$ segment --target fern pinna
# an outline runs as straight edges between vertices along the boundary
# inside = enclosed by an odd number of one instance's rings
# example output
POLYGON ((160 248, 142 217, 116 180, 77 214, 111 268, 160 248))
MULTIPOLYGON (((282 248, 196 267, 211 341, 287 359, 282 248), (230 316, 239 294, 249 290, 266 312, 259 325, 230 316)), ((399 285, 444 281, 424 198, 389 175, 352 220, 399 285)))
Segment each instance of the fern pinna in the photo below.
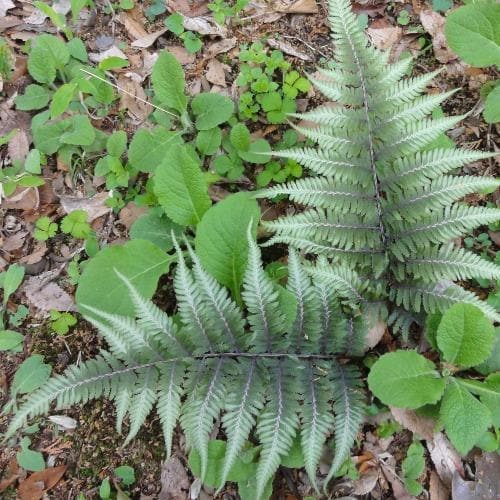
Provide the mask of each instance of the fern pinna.
POLYGON ((364 346, 365 330, 359 320, 344 316, 328 283, 320 278, 310 279, 293 250, 289 258, 289 277, 286 289, 275 284, 263 270, 259 247, 249 238, 249 256, 242 294, 247 313, 247 318, 222 286, 204 270, 195 254, 188 245, 192 266, 188 267, 181 252, 177 246, 178 263, 174 284, 180 320, 175 322, 151 302, 142 298, 131 284, 123 277, 135 306, 136 319, 114 315, 87 307, 88 318, 99 330, 109 346, 109 350, 52 378, 46 385, 30 395, 14 416, 7 434, 11 435, 30 417, 48 412, 52 400, 61 408, 105 396, 115 402, 118 433, 127 414, 129 422, 128 442, 135 436, 155 404, 162 425, 168 456, 176 423, 179 419, 189 445, 200 453, 202 480, 207 470, 209 440, 215 421, 222 411, 222 426, 227 437, 227 447, 222 476, 223 485, 235 460, 253 430, 262 447, 257 471, 258 499, 299 431, 307 471, 314 485, 317 467, 326 440, 331 433, 335 433, 335 452, 328 479, 337 471, 347 457, 363 417, 363 394, 360 375, 356 367, 345 363, 345 356, 361 354, 364 346), (297 314, 284 314, 291 297, 297 314))
POLYGON ((329 0, 330 19, 335 47, 335 57, 327 69, 320 70, 320 77, 310 80, 332 103, 308 112, 291 116, 314 123, 313 127, 295 127, 319 146, 288 149, 273 154, 295 160, 310 170, 311 176, 262 191, 259 196, 289 195, 290 200, 309 207, 301 213, 283 217, 265 224, 275 234, 270 243, 282 242, 320 257, 312 273, 330 276, 332 285, 354 302, 363 306, 378 305, 381 313, 391 312, 389 319, 405 331, 422 312, 442 311, 458 301, 476 304, 491 318, 498 321, 500 317, 493 308, 452 281, 473 278, 500 279, 500 267, 450 243, 452 239, 467 233, 474 228, 500 219, 500 209, 468 206, 456 202, 469 193, 496 189, 500 184, 495 178, 449 175, 464 164, 492 156, 484 152, 435 146, 438 136, 461 120, 463 116, 432 119, 427 116, 452 93, 421 95, 428 83, 436 76, 435 72, 412 78, 404 78, 412 61, 409 57, 388 65, 388 54, 370 46, 347 0, 329 0))

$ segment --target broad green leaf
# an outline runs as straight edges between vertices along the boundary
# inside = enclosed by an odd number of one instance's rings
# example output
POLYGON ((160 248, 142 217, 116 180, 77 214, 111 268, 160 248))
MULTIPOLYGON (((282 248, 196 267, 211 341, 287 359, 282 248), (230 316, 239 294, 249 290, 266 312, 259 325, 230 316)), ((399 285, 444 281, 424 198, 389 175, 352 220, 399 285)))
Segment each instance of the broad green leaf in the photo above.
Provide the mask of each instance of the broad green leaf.
MULTIPOLYGON (((210 440, 208 443, 208 465, 204 481, 205 485, 213 487, 219 487, 222 476, 222 471, 224 463, 224 459, 226 448, 226 442, 221 440, 210 440)), ((227 479, 228 481, 237 482, 246 481, 255 475, 256 469, 256 462, 244 463, 239 456, 232 467, 227 479)), ((201 475, 201 460, 198 452, 193 449, 189 455, 189 465, 192 473, 196 476, 201 475)))
POLYGON ((49 155, 57 152, 61 145, 60 139, 64 132, 69 128, 70 124, 69 119, 47 122, 49 111, 39 114, 33 118, 32 123, 33 142, 36 148, 41 152, 49 155), (40 118, 45 118, 44 120, 40 120, 40 118))
POLYGON ((0 351, 6 351, 11 350, 16 352, 20 351, 24 339, 23 335, 17 332, 10 330, 0 330, 0 351))
POLYGON ((479 2, 461 7, 447 16, 445 28, 445 34, 449 47, 467 63, 475 67, 484 67, 494 65, 500 65, 500 4, 479 2))
POLYGON ((49 84, 55 80, 57 69, 61 69, 68 63, 70 55, 67 47, 63 41, 52 35, 44 34, 37 37, 33 40, 33 45, 28 60, 28 70, 32 77, 39 82, 49 84))
POLYGON ((495 123, 500 122, 500 83, 495 86, 495 87, 488 95, 485 101, 484 118, 487 123, 495 123))
POLYGON ((260 138, 250 144, 248 151, 238 151, 238 155, 245 161, 256 164, 263 164, 268 162, 271 158, 271 148, 268 142, 264 139, 260 138))
POLYGON ((30 450, 29 447, 31 443, 30 439, 26 437, 23 437, 20 443, 21 447, 21 451, 16 453, 16 458, 19 465, 23 468, 28 471, 35 471, 33 472, 41 471, 45 469, 45 464, 42 453, 37 451, 30 450))
POLYGON ((444 313, 437 331, 437 344, 446 361, 462 367, 470 367, 479 364, 487 359, 491 352, 494 338, 494 328, 491 322, 479 308, 470 304, 460 303, 454 305, 444 313))
POLYGON ((304 467, 304 456, 303 456, 301 443, 300 434, 297 434, 294 439, 292 446, 286 455, 282 457, 281 461, 281 465, 288 468, 300 469, 300 468, 304 467))
MULTIPOLYGON (((126 286, 116 274, 115 269, 127 277, 143 296, 151 298, 155 292, 159 278, 168 271, 171 258, 151 242, 143 240, 133 240, 121 245, 109 246, 103 249, 93 258, 87 264, 80 278, 75 300, 79 306, 86 305, 111 313, 125 315, 134 315, 133 305, 128 292, 126 286)), ((81 308, 83 313, 87 314, 86 310, 81 308)))
POLYGON ((197 253, 205 269, 221 283, 231 289, 234 296, 239 298, 239 292, 246 266, 248 253, 247 232, 250 221, 253 220, 252 233, 255 238, 257 225, 260 218, 260 212, 257 202, 247 193, 242 192, 229 196, 211 207, 206 213, 197 228, 195 244, 197 253))
POLYGON ((184 18, 181 13, 175 12, 167 17, 164 22, 165 26, 176 35, 178 36, 182 34, 184 30, 183 23, 184 18))
POLYGON ((230 141, 233 146, 239 151, 248 151, 250 144, 251 139, 250 132, 244 123, 238 123, 232 127, 230 134, 230 141))
POLYGON ((40 164, 41 160, 40 152, 36 149, 32 149, 26 157, 24 166, 24 170, 29 173, 36 174, 41 174, 41 168, 40 164))
POLYGON ((439 312, 427 315, 425 326, 425 336, 427 340, 433 349, 437 351, 438 350, 437 341, 436 343, 437 330, 439 326, 442 316, 443 315, 439 312))
POLYGON ((186 110, 187 104, 187 98, 184 93, 185 87, 185 79, 182 67, 175 57, 167 51, 163 51, 159 56, 153 68, 151 79, 156 96, 161 102, 169 107, 174 109, 181 114, 186 110))
POLYGON ((486 431, 491 424, 491 412, 485 405, 480 402, 467 390, 456 381, 454 379, 450 379, 445 391, 441 405, 440 414, 440 418, 448 436, 458 452, 464 455, 469 452, 476 443, 486 431))
POLYGON ((48 379, 52 369, 50 365, 43 362, 43 356, 36 354, 31 356, 21 363, 14 376, 11 386, 11 392, 13 395, 29 393, 43 385, 48 379))
POLYGON ((24 277, 25 272, 25 268, 18 264, 11 264, 8 268, 3 274, 2 278, 3 298, 3 303, 5 307, 10 297, 19 287, 24 277))
POLYGON ((66 45, 68 49, 71 56, 76 59, 84 63, 88 62, 88 56, 85 45, 80 38, 74 38, 69 41, 66 45))
POLYGON ((132 240, 136 239, 149 240, 163 250, 168 252, 173 249, 173 242, 171 236, 171 230, 177 235, 182 234, 183 228, 172 221, 166 216, 158 213, 153 210, 151 210, 137 219, 132 225, 130 229, 130 237, 132 240))
POLYGON ((489 357, 482 363, 474 367, 475 370, 484 375, 488 375, 489 374, 500 370, 500 329, 498 326, 495 330, 495 336, 491 353, 489 357))
POLYGON ((425 468, 424 449, 420 442, 414 442, 409 447, 405 458, 402 463, 402 472, 405 485, 410 494, 415 495, 419 495, 422 490, 422 485, 417 480, 422 474, 425 468))
POLYGON ((135 168, 143 172, 154 172, 161 163, 168 157, 170 150, 174 147, 180 147, 183 143, 182 139, 179 133, 171 132, 162 127, 157 127, 151 130, 140 129, 136 132, 129 146, 129 162, 135 168))
POLYGON ((50 118, 53 119, 61 115, 67 110, 69 105, 72 100, 74 95, 77 88, 77 83, 68 83, 60 86, 54 94, 52 100, 50 108, 50 112, 51 114, 50 118))
POLYGON ((127 142, 127 136, 126 132, 122 130, 119 130, 112 133, 107 140, 106 147, 107 151, 110 155, 115 157, 119 159, 126 150, 127 142))
POLYGON ((482 383, 476 380, 456 378, 457 382, 464 388, 480 397, 481 402, 490 409, 492 416, 494 427, 500 427, 500 372, 490 374, 482 383))
POLYGON ((222 135, 221 130, 218 126, 211 129, 199 131, 196 137, 196 147, 202 154, 207 155, 212 155, 216 153, 221 144, 222 140, 222 135))
POLYGON ((385 404, 398 407, 414 409, 427 404, 433 404, 439 401, 443 393, 445 382, 440 376, 433 363, 414 351, 408 351, 397 351, 383 355, 373 364, 368 377, 368 382, 371 392, 385 404))
POLYGON ((75 145, 88 146, 92 144, 96 137, 95 129, 86 115, 74 115, 69 121, 69 126, 67 131, 61 135, 60 140, 62 143, 75 145))
POLYGON ((191 105, 192 111, 196 118, 195 125, 198 130, 209 130, 227 121, 233 113, 234 109, 234 104, 229 98, 216 93, 200 93, 193 98, 191 105))
POLYGON ((23 111, 36 110, 46 107, 50 99, 50 93, 48 89, 40 85, 35 84, 31 84, 26 87, 24 94, 17 96, 15 100, 16 108, 23 111))
POLYGON ((111 56, 106 58, 99 63, 98 68, 103 71, 108 71, 114 69, 127 67, 129 64, 128 60, 117 56, 111 56))
POLYGON ((115 468, 114 471, 115 475, 120 478, 125 486, 130 486, 136 481, 134 469, 131 466, 125 465, 115 468))
POLYGON ((199 224, 204 214, 211 206, 211 201, 208 195, 208 189, 199 165, 188 152, 185 147, 177 147, 171 149, 168 156, 155 172, 154 183, 154 192, 168 217, 177 224, 184 226, 199 224))

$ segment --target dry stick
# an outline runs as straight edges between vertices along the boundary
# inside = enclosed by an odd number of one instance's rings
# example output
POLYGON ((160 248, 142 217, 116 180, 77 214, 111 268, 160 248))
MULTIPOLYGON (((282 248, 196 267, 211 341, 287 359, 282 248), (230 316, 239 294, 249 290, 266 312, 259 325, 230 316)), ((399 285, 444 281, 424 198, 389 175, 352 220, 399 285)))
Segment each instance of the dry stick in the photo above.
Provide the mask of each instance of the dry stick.
POLYGON ((117 85, 101 77, 96 75, 89 71, 82 68, 80 70, 88 75, 93 77, 117 89, 117 90, 134 98, 141 102, 172 116, 179 119, 179 116, 172 112, 168 111, 161 107, 151 103, 139 97, 117 85))

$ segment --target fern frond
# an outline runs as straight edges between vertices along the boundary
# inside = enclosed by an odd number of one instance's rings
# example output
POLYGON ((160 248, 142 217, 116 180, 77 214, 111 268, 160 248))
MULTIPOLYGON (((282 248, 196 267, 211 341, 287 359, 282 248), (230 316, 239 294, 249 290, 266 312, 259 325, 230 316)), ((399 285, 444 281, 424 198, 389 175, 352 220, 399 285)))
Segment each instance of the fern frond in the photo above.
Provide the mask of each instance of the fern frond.
POLYGON ((495 222, 500 219, 500 209, 477 207, 472 207, 464 205, 453 205, 440 212, 434 213, 414 223, 394 224, 394 237, 395 241, 390 248, 391 252, 398 258, 403 258, 418 252, 419 248, 427 247, 431 244, 448 242, 452 239, 467 233, 478 226, 495 222))
POLYGON ((287 288, 295 297, 297 301, 297 310, 296 317, 290 332, 290 342, 296 353, 305 352, 317 352, 318 343, 321 325, 319 321, 319 314, 318 299, 315 288, 312 284, 309 276, 301 264, 298 255, 292 250, 289 255, 288 266, 289 275, 287 284, 287 288))
POLYGON ((227 437, 227 444, 221 476, 221 488, 225 483, 229 473, 238 455, 241 451, 252 429, 255 425, 257 415, 260 413, 264 405, 264 390, 261 369, 258 365, 256 358, 248 360, 241 360, 242 365, 240 373, 234 382, 232 380, 231 385, 234 383, 234 389, 227 395, 225 407, 225 413, 222 419, 222 423, 227 437))
POLYGON ((499 322, 500 316, 495 309, 480 299, 474 294, 451 282, 444 281, 437 284, 430 284, 417 282, 413 283, 410 282, 403 285, 394 285, 390 291, 390 298, 394 301, 396 305, 404 307, 407 310, 413 310, 418 313, 422 310, 428 313, 436 311, 444 312, 453 305, 460 302, 472 304, 481 309, 492 321, 499 322))
POLYGON ((267 394, 267 402, 257 422, 256 432, 262 445, 261 458, 258 464, 256 475, 257 485, 256 497, 260 498, 269 480, 275 473, 280 463, 280 459, 287 454, 291 447, 299 425, 298 412, 298 393, 296 385, 296 373, 297 367, 295 362, 291 360, 282 360, 278 359, 269 369, 271 376, 267 394))
POLYGON ((427 184, 414 188, 408 188, 404 191, 395 192, 391 197, 391 201, 385 209, 388 214, 392 214, 396 210, 402 219, 412 221, 422 217, 422 215, 429 212, 451 204, 468 194, 484 190, 493 191, 500 186, 500 181, 493 178, 478 177, 472 176, 442 176, 427 184))
POLYGON ((254 242, 250 240, 247 269, 244 276, 242 296, 248 308, 248 320, 256 335, 252 340, 258 352, 269 352, 286 349, 289 343, 284 336, 285 318, 279 307, 278 292, 274 289, 273 284, 267 274, 263 271, 260 250, 254 242))
POLYGON ((375 205, 374 195, 364 190, 354 188, 348 185, 336 184, 329 178, 312 177, 297 180, 284 184, 277 185, 259 192, 259 197, 273 197, 279 195, 288 195, 290 200, 303 205, 307 205, 322 208, 333 208, 340 213, 351 213, 362 214, 374 209, 375 205))
POLYGON ((185 371, 185 364, 179 361, 175 361, 168 364, 159 365, 160 376, 159 381, 157 410, 162 428, 166 450, 166 457, 169 458, 171 454, 173 433, 181 412, 181 399, 184 393, 183 388, 183 379, 185 371))
POLYGON ((130 429, 125 441, 124 445, 128 444, 136 435, 145 421, 152 409, 157 399, 157 394, 158 370, 154 365, 149 367, 137 369, 138 373, 129 408, 128 410, 130 422, 130 429))
POLYGON ((394 271, 397 278, 402 280, 405 275, 414 277, 415 279, 433 283, 439 282, 441 280, 464 280, 472 278, 493 279, 500 279, 500 270, 499 266, 490 261, 484 259, 473 253, 451 245, 439 247, 431 247, 423 250, 419 256, 407 258, 404 262, 400 263, 394 271))
MULTIPOLYGON (((284 243, 306 253, 327 258, 335 276, 335 290, 351 299, 351 303, 378 303, 382 314, 400 310, 391 287, 418 279, 424 282, 467 276, 474 271, 489 276, 498 276, 493 264, 486 267, 469 256, 458 259, 465 264, 462 271, 428 251, 441 255, 443 245, 481 225, 500 220, 500 210, 466 206, 455 204, 466 195, 478 191, 495 189, 499 184, 497 180, 453 175, 455 170, 470 162, 492 157, 489 153, 434 146, 438 137, 465 117, 430 118, 436 108, 453 93, 421 95, 440 70, 415 77, 405 78, 412 60, 406 59, 388 65, 388 54, 370 46, 347 0, 328 0, 335 52, 332 61, 311 81, 321 92, 335 102, 294 116, 308 122, 308 128, 299 127, 306 137, 316 142, 318 147, 295 148, 276 152, 277 156, 293 159, 309 170, 308 176, 284 185, 269 188, 256 195, 272 198, 279 194, 289 195, 291 201, 308 207, 300 213, 264 222, 265 227, 274 234, 267 244, 284 243), (360 290, 359 276, 373 285, 360 290)), ((429 311, 438 306, 438 300, 428 300, 429 311)))
POLYGON ((322 364, 316 365, 309 361, 303 371, 304 402, 301 408, 301 423, 302 427, 301 438, 301 446, 305 464, 305 468, 315 490, 319 493, 315 478, 317 469, 327 437, 333 432, 334 426, 334 420, 332 412, 330 383, 328 375, 332 367, 327 364, 322 364))
POLYGON ((332 374, 332 381, 334 394, 335 428, 335 445, 334 458, 326 479, 325 484, 334 476, 348 456, 350 450, 354 442, 364 417, 364 410, 365 404, 363 395, 360 389, 361 383, 361 376, 357 369, 351 366, 337 365, 332 374))

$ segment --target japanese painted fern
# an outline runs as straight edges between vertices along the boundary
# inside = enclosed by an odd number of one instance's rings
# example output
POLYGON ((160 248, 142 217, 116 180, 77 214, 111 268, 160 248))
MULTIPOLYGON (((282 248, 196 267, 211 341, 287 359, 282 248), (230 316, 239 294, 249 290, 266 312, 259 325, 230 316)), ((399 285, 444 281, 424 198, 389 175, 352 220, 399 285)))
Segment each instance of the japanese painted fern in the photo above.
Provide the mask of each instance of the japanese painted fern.
POLYGON ((345 363, 345 356, 363 353, 365 330, 357 319, 344 316, 330 287, 325 280, 309 278, 294 251, 290 253, 287 290, 277 287, 263 271, 260 252, 255 242, 249 240, 250 249, 242 296, 246 307, 247 318, 222 286, 204 270, 194 252, 187 246, 193 265, 189 269, 178 247, 178 265, 174 282, 180 320, 180 326, 148 300, 143 299, 131 284, 123 277, 135 306, 136 319, 114 315, 88 307, 89 319, 100 331, 110 348, 95 358, 69 368, 29 396, 13 418, 7 434, 11 435, 31 417, 48 412, 52 400, 60 409, 101 397, 113 400, 116 407, 117 429, 120 433, 124 419, 128 414, 129 428, 126 444, 134 437, 155 405, 161 421, 168 455, 171 451, 172 434, 179 419, 189 445, 200 453, 201 460, 201 477, 207 473, 208 444, 215 422, 222 412, 222 426, 227 438, 227 450, 223 467, 222 487, 233 464, 253 429, 262 447, 257 471, 258 499, 291 446, 295 436, 299 431, 307 471, 314 485, 317 466, 329 434, 335 433, 335 450, 329 478, 337 471, 347 456, 363 417, 364 406, 360 375, 356 367, 345 363), (283 294, 293 296, 296 303, 296 315, 285 315, 282 305, 283 294))
POLYGON ((275 233, 270 243, 281 242, 320 257, 312 271, 314 275, 330 275, 332 286, 361 308, 377 305, 381 313, 391 312, 389 320, 405 331, 420 313, 446 309, 455 302, 468 302, 476 305, 497 322, 500 318, 493 308, 453 282, 471 277, 500 279, 500 267, 450 243, 452 239, 467 233, 475 227, 500 220, 500 210, 457 203, 461 198, 470 193, 498 188, 500 182, 494 178, 450 175, 464 164, 492 156, 485 153, 462 149, 435 147, 433 143, 439 135, 460 121, 464 116, 431 119, 428 115, 452 93, 421 95, 427 84, 436 76, 435 72, 412 78, 404 78, 411 62, 408 58, 388 65, 388 52, 382 52, 369 45, 347 0, 329 0, 330 16, 336 55, 327 69, 320 70, 321 77, 310 80, 334 104, 321 106, 309 112, 292 116, 314 123, 314 127, 295 127, 318 145, 275 152, 279 156, 293 159, 309 169, 311 176, 262 191, 259 196, 289 195, 290 200, 309 207, 301 213, 283 217, 264 224, 275 233))

